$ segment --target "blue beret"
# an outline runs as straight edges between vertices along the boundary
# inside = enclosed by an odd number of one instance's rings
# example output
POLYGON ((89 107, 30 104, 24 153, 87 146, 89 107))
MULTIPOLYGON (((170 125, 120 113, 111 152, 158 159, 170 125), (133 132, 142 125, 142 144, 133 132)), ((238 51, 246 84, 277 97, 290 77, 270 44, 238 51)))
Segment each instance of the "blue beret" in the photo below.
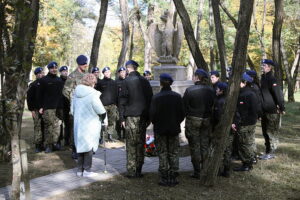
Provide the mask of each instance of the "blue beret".
POLYGON ((211 70, 210 75, 216 75, 214 76, 219 77, 220 76, 219 71, 212 71, 211 70))
POLYGON ((146 76, 147 75, 151 75, 151 72, 149 70, 145 70, 147 71, 144 71, 143 75, 146 76))
POLYGON ((121 67, 117 70, 119 71, 117 72, 126 71, 126 68, 124 67, 121 67))
POLYGON ((80 65, 84 65, 88 63, 88 58, 84 55, 79 55, 76 60, 77 64, 80 65))
POLYGON ((252 83, 253 82, 253 78, 250 76, 245 72, 244 72, 242 76, 242 80, 244 80, 244 81, 252 83))
POLYGON ((61 72, 69 69, 68 68, 67 66, 61 66, 59 70, 59 72, 61 72))
POLYGON ((136 61, 132 60, 130 60, 126 62, 125 66, 130 65, 132 65, 138 67, 139 65, 136 61))
POLYGON ((97 72, 99 72, 99 68, 97 67, 93 67, 92 69, 92 73, 97 72))
POLYGON ((58 66, 58 64, 57 63, 53 61, 54 62, 50 62, 47 66, 48 69, 53 68, 58 66))
POLYGON ((201 69, 198 69, 195 71, 195 75, 201 75, 208 78, 209 76, 209 75, 205 70, 201 69))
POLYGON ((43 70, 43 68, 41 67, 37 67, 34 71, 35 76, 36 75, 42 72, 43 70))
POLYGON ((110 68, 108 67, 104 67, 102 71, 102 73, 103 73, 110 70, 110 68))
POLYGON ((250 76, 253 77, 257 76, 257 75, 256 71, 252 70, 249 70, 245 72, 250 76))
POLYGON ((160 80, 166 80, 171 82, 172 83, 173 82, 173 78, 171 77, 172 76, 166 73, 162 73, 161 75, 160 73, 160 80))
POLYGON ((220 90, 225 91, 227 90, 228 84, 225 82, 217 82, 217 86, 220 90))
POLYGON ((266 64, 270 65, 275 66, 275 63, 271 60, 267 59, 263 59, 262 62, 262 64, 266 64))

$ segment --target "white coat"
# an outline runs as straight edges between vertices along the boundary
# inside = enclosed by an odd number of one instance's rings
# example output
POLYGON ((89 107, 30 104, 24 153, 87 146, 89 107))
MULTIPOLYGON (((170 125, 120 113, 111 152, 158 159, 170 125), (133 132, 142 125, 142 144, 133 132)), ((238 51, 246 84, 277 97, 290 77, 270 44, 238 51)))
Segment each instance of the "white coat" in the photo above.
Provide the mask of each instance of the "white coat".
MULTIPOLYGON (((78 85, 75 89, 72 102, 71 109, 71 113, 74 118, 74 140, 77 152, 77 153, 81 153, 88 152, 92 150, 95 152, 98 148, 101 128, 101 122, 98 115, 104 114, 106 111, 100 99, 100 92, 91 87, 83 85, 78 85)), ((105 119, 107 125, 107 116, 105 119)))

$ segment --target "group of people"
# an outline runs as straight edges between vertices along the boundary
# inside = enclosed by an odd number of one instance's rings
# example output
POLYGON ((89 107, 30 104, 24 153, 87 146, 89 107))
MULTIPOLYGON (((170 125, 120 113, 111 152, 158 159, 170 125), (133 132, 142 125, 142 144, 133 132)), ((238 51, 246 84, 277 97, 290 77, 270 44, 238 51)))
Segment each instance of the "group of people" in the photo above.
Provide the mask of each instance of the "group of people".
MULTIPOLYGON (((112 133, 117 129, 119 139, 125 138, 127 157, 127 178, 138 178, 143 177, 142 172, 144 161, 146 128, 152 123, 159 160, 160 185, 167 186, 174 186, 178 184, 179 154, 179 134, 182 130, 180 125, 185 118, 185 134, 189 143, 192 164, 194 169, 191 177, 199 179, 201 171, 207 160, 211 150, 214 129, 226 114, 222 112, 226 99, 228 84, 219 80, 219 71, 213 71, 209 73, 202 69, 197 69, 194 74, 194 85, 186 89, 183 96, 171 90, 173 79, 170 74, 164 73, 160 74, 161 91, 153 96, 149 73, 145 72, 143 77, 137 70, 140 64, 132 60, 127 61, 124 67, 119 67, 117 80, 111 79, 111 72, 109 67, 102 68, 103 79, 99 79, 100 70, 96 67, 92 68, 91 74, 87 72, 88 60, 86 56, 81 55, 76 59, 78 66, 68 77, 64 76, 65 66, 60 68, 61 78, 57 77, 57 63, 53 62, 48 64, 49 73, 43 78, 43 69, 37 68, 34 72, 37 78, 30 86, 28 92, 28 108, 32 111, 35 127, 35 136, 36 152, 41 151, 44 143, 46 153, 60 149, 60 129, 61 118, 68 126, 67 143, 73 147, 72 158, 78 158, 78 176, 91 176, 95 175, 91 170, 93 152, 97 150, 99 143, 104 140, 106 134, 109 141, 114 141, 112 133), (44 141, 40 129, 41 123, 45 128, 44 141)), ((263 134, 265 138, 266 153, 259 158, 265 160, 274 158, 278 142, 278 135, 280 114, 284 113, 284 101, 281 89, 272 73, 272 68, 276 65, 270 60, 262 60, 263 72, 260 83, 255 71, 250 70, 243 73, 232 129, 227 138, 223 159, 223 164, 220 169, 220 174, 228 178, 231 170, 230 166, 232 153, 232 148, 236 146, 238 153, 243 165, 233 170, 238 171, 250 171, 256 161, 255 128, 258 119, 261 119, 263 134), (233 145, 235 139, 237 145, 233 145)))

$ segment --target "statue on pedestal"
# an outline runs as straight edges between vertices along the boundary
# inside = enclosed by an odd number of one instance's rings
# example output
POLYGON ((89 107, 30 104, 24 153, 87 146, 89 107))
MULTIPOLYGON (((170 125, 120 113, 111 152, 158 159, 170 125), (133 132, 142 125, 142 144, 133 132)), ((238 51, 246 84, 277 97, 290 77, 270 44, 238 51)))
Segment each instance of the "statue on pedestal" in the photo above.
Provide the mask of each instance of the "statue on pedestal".
POLYGON ((166 10, 162 16, 159 18, 161 19, 163 23, 162 24, 154 23, 150 25, 149 30, 149 37, 151 46, 152 46, 155 51, 157 56, 158 56, 158 60, 157 61, 163 65, 174 64, 178 63, 178 58, 182 42, 183 36, 183 28, 181 22, 174 23, 175 20, 173 18, 174 13, 172 13, 168 10, 166 10))

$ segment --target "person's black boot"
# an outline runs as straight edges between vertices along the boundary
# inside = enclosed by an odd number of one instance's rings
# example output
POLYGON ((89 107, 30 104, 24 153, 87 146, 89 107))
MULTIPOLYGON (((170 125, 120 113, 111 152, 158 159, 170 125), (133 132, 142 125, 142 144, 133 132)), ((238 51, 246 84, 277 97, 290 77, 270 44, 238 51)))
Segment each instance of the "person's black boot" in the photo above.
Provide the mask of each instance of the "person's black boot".
POLYGON ((224 170, 223 171, 220 175, 224 177, 229 178, 230 176, 230 167, 228 166, 224 166, 224 170))
POLYGON ((51 145, 46 145, 45 153, 52 153, 53 152, 52 147, 51 145))
POLYGON ((103 137, 101 136, 99 140, 99 144, 103 144, 103 137))
POLYGON ((170 172, 169 175, 169 186, 171 186, 172 187, 178 185, 176 184, 180 184, 179 183, 177 179, 178 173, 176 172, 170 172))
POLYGON ((161 173, 161 175, 160 180, 158 184, 162 186, 169 186, 169 182, 168 173, 161 173))
POLYGON ((200 179, 200 165, 195 164, 193 163, 194 172, 191 174, 190 175, 191 178, 200 179))
POLYGON ((108 133, 108 142, 115 142, 115 141, 110 133, 109 135, 108 133))
POLYGON ((42 145, 40 144, 36 144, 35 147, 35 153, 39 153, 42 152, 43 148, 42 150, 42 145))
POLYGON ((249 171, 253 169, 252 164, 244 164, 240 167, 235 168, 232 170, 237 171, 249 171))
POLYGON ((61 150, 61 146, 60 143, 57 143, 53 145, 53 150, 56 151, 60 151, 61 150))
POLYGON ((136 177, 138 178, 142 178, 143 176, 142 171, 142 167, 138 167, 136 171, 136 177))
POLYGON ((77 160, 78 158, 78 157, 75 145, 72 147, 72 155, 71 153, 72 159, 77 160))

